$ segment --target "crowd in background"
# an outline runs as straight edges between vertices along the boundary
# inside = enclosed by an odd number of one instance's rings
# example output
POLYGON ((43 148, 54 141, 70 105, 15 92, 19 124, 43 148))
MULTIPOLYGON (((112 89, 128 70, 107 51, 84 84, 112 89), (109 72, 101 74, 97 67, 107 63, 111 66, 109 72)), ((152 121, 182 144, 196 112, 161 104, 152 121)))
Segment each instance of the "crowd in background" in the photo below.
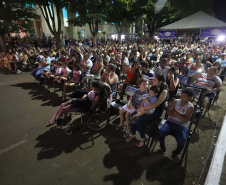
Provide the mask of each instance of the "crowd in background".
MULTIPOLYGON (((121 44, 114 40, 106 40, 102 38, 96 46, 91 39, 85 39, 82 41, 62 39, 61 47, 57 47, 53 38, 37 39, 26 38, 20 39, 7 38, 9 50, 0 54, 1 65, 7 68, 12 72, 19 73, 23 70, 32 70, 31 75, 42 85, 45 78, 51 79, 55 82, 64 84, 62 101, 65 101, 67 88, 70 86, 81 85, 81 88, 88 85, 85 83, 90 79, 104 82, 108 84, 112 91, 118 91, 121 99, 123 98, 125 84, 138 86, 143 93, 142 83, 150 85, 158 85, 160 89, 148 89, 157 96, 158 101, 152 102, 152 104, 147 104, 149 109, 153 109, 153 103, 155 110, 161 112, 163 102, 167 99, 169 101, 173 100, 175 94, 179 83, 179 76, 191 77, 191 81, 195 81, 197 87, 203 88, 207 88, 207 97, 210 98, 219 90, 225 75, 226 57, 226 44, 222 43, 214 43, 210 40, 189 42, 175 39, 171 42, 159 40, 152 42, 134 42, 130 41, 121 44), (147 82, 140 80, 143 77, 147 82)), ((132 128, 132 134, 137 129, 141 135, 141 140, 137 147, 142 147, 144 140, 144 132, 142 126, 144 121, 153 117, 142 115, 143 108, 137 104, 132 106, 136 110, 140 109, 135 116, 130 112, 135 120, 135 123, 132 128), (136 118, 137 116, 145 119, 142 121, 136 118)), ((118 129, 123 126, 124 122, 123 114, 129 110, 128 106, 119 112, 121 120, 118 129)), ((128 142, 133 139, 134 135, 130 138, 128 127, 125 133, 128 142)), ((186 91, 188 97, 189 99, 192 93, 186 91)), ((53 120, 47 124, 51 125, 56 120, 53 120)), ((172 112, 171 116, 179 116, 172 112)), ((155 111, 150 114, 155 115, 155 111)))

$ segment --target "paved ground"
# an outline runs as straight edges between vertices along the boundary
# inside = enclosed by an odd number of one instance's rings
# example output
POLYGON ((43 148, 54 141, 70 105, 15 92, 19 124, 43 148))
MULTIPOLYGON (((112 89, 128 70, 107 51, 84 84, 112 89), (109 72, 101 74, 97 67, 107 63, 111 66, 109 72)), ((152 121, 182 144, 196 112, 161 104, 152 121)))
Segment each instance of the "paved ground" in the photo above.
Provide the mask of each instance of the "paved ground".
MULTIPOLYGON (((123 185, 156 184, 170 185, 183 184, 190 185, 197 181, 201 173, 204 161, 210 145, 215 126, 214 122, 219 117, 219 124, 217 128, 217 135, 221 126, 223 116, 225 115, 225 99, 221 98, 226 96, 222 93, 218 103, 221 109, 215 105, 211 108, 210 115, 203 118, 200 122, 198 130, 192 139, 187 158, 181 166, 176 166, 178 159, 171 159, 170 155, 172 150, 175 146, 175 141, 170 135, 167 139, 167 151, 164 156, 157 154, 158 145, 150 149, 146 147, 139 149, 136 146, 137 140, 127 144, 122 136, 123 131, 116 131, 114 124, 118 123, 118 119, 113 120, 111 125, 101 132, 97 133, 89 131, 80 125, 78 120, 75 120, 78 126, 73 135, 69 136, 64 133, 64 129, 55 127, 47 128, 44 127, 55 111, 60 104, 60 99, 59 94, 54 94, 53 89, 47 90, 34 81, 31 76, 27 73, 15 75, 10 73, 4 69, 0 69, 0 160, 0 176, 1 184, 25 185, 56 184, 70 185, 85 184, 91 185, 96 184, 100 185, 105 184, 123 185)), ((204 182, 208 168, 209 162, 200 183, 204 182)))

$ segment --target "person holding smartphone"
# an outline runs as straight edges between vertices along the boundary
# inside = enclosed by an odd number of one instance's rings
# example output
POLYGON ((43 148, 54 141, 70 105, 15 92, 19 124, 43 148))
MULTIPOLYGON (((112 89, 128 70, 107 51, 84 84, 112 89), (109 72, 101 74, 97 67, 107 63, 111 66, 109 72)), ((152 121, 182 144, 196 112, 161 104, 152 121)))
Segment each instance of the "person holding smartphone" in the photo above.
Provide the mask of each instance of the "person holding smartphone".
POLYGON ((170 102, 174 96, 177 90, 177 87, 179 83, 179 79, 176 77, 175 68, 173 67, 171 67, 168 72, 168 74, 166 78, 166 83, 168 86, 168 90, 169 96, 168 101, 170 102))

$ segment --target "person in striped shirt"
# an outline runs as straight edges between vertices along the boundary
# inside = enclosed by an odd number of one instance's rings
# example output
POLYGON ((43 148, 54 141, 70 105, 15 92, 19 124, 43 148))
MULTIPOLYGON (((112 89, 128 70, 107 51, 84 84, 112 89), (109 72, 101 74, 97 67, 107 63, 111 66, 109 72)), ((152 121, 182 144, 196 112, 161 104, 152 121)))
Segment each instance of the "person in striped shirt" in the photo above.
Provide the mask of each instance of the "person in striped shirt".
POLYGON ((203 103, 203 107, 205 107, 206 103, 215 96, 215 92, 219 91, 221 88, 222 84, 222 80, 216 75, 217 73, 217 68, 214 66, 213 66, 209 68, 207 73, 203 73, 199 74, 197 73, 193 76, 191 81, 193 82, 196 81, 195 86, 199 88, 203 88, 208 90, 207 91, 206 97, 203 103))

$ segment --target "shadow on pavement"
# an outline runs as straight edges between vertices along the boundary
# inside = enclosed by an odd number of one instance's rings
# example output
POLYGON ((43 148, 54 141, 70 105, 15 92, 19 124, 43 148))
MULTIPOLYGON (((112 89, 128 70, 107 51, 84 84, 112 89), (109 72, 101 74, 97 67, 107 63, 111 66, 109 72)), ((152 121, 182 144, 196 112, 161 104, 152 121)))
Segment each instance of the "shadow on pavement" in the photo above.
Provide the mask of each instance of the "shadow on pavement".
POLYGON ((76 133, 72 134, 73 135, 68 135, 65 133, 65 129, 63 129, 59 127, 53 127, 49 129, 49 130, 42 134, 35 139, 39 142, 35 145, 35 148, 42 148, 40 152, 37 155, 37 160, 48 159, 54 158, 58 156, 64 152, 65 153, 69 153, 73 152, 76 148, 81 148, 79 149, 84 150, 94 146, 94 142, 93 140, 100 136, 100 135, 94 132, 84 132, 84 130, 79 127, 76 128, 76 133))
POLYGON ((136 139, 128 143, 125 142, 125 138, 122 137, 123 132, 119 131, 115 131, 115 126, 111 125, 103 131, 101 135, 106 138, 105 143, 108 144, 110 151, 104 156, 103 163, 105 167, 111 169, 116 166, 118 172, 109 174, 104 176, 103 179, 104 182, 108 181, 112 181, 114 185, 127 185, 131 184, 135 180, 139 180, 144 172, 147 170, 146 179, 144 180, 153 181, 158 181, 164 184, 170 184, 169 181, 175 183, 170 183, 173 184, 177 184, 174 182, 175 178, 179 184, 183 184, 184 179, 185 175, 185 169, 181 166, 176 166, 176 162, 172 160, 165 157, 150 153, 149 148, 145 146, 142 148, 137 148, 136 145, 138 142, 136 139), (159 173, 155 172, 159 171, 159 173))
POLYGON ((32 100, 40 100, 45 103, 40 105, 42 106, 51 106, 55 107, 60 105, 61 103, 61 97, 60 97, 55 93, 52 92, 52 93, 47 89, 42 86, 40 86, 40 84, 36 82, 29 82, 25 83, 21 83, 13 85, 11 86, 20 87, 26 90, 30 90, 29 95, 31 96, 32 100))
POLYGON ((1 67, 0 66, 1 71, 0 69, 0 74, 9 75, 13 75, 13 74, 17 75, 18 74, 14 73, 11 71, 5 68, 1 67))
POLYGON ((152 182, 157 181, 162 185, 167 185, 171 184, 176 185, 178 184, 179 185, 183 184, 186 176, 186 167, 180 166, 182 165, 177 165, 177 163, 175 163, 175 160, 170 159, 166 157, 162 157, 157 159, 148 167, 146 174, 146 177, 148 181, 152 182))
POLYGON ((210 130, 214 130, 215 126, 215 124, 209 117, 207 113, 206 116, 203 118, 201 118, 197 128, 201 130, 202 131, 210 130))

